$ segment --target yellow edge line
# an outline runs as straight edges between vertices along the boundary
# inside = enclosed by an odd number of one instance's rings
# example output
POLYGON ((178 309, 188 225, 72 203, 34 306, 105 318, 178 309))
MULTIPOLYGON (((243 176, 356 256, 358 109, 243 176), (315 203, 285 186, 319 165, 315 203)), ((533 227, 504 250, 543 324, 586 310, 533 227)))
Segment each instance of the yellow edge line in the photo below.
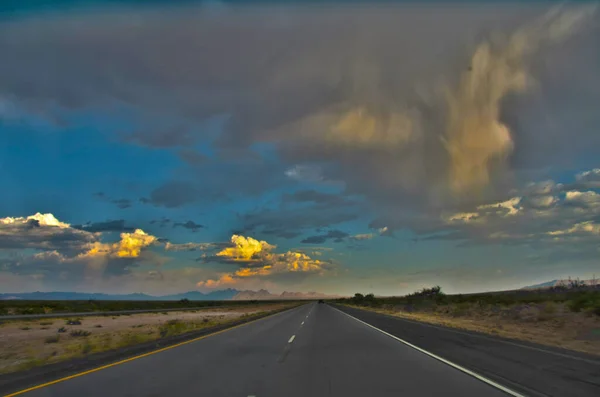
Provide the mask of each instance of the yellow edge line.
POLYGON ((32 391, 36 390, 62 382, 82 376, 122 364, 141 358, 175 348, 184 345, 204 339, 208 337, 216 335, 247 325, 282 312, 278 312, 256 319, 221 330, 186 341, 162 348, 146 353, 109 364, 62 378, 35 386, 6 395, 3 397, 11 397, 20 395, 32 391))

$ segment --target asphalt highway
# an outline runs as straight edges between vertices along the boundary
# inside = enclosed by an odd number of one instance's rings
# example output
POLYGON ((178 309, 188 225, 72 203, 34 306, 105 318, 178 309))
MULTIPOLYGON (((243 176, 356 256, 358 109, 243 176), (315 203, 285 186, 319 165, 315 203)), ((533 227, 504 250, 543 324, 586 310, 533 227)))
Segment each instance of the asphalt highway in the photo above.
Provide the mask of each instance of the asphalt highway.
POLYGON ((30 397, 98 397, 145 396, 276 397, 337 396, 341 397, 434 396, 516 396, 527 395, 515 391, 504 384, 411 345, 327 304, 310 303, 185 345, 135 359, 19 394, 30 397))
POLYGON ((24 393, 28 396, 94 397, 143 396, 254 396, 258 397, 277 396, 299 397, 314 396, 449 396, 505 396, 502 391, 402 343, 364 324, 325 304, 311 303, 198 341, 24 393))

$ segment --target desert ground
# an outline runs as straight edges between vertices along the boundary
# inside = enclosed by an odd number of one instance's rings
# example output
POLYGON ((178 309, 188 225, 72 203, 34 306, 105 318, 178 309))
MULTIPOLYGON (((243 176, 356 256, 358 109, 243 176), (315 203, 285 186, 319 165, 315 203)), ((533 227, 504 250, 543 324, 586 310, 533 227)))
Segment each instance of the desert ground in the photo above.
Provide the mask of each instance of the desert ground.
POLYGON ((114 349, 230 322, 237 319, 284 308, 289 303, 277 303, 230 307, 204 308, 192 311, 147 313, 128 315, 117 315, 108 313, 100 316, 60 318, 12 321, 5 321, 0 324, 0 373, 4 373, 22 370, 37 366, 82 356, 92 353, 114 349))

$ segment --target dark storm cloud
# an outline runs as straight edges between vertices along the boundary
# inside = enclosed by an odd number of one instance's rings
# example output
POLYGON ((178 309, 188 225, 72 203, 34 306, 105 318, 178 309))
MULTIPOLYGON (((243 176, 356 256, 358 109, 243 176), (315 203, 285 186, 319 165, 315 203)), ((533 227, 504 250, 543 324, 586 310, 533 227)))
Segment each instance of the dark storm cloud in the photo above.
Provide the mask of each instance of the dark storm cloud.
POLYGON ((164 227, 170 223, 172 223, 172 220, 168 218, 164 217, 161 218, 157 220, 152 220, 148 223, 153 224, 157 224, 161 227, 164 227))
POLYGON ((328 241, 328 240, 332 240, 337 243, 343 242, 345 238, 349 236, 349 234, 338 230, 331 230, 324 234, 318 235, 310 236, 302 240, 301 243, 306 244, 322 244, 328 241))
POLYGON ((342 206, 353 205, 357 203, 351 200, 342 194, 334 194, 321 192, 313 189, 309 190, 303 190, 288 194, 284 194, 282 198, 282 203, 311 203, 335 206, 337 207, 342 206))
POLYGON ((116 204, 118 208, 123 209, 125 209, 131 207, 132 203, 131 200, 122 198, 124 199, 117 199, 110 201, 115 204, 116 204))
POLYGON ((342 209, 337 209, 327 206, 322 205, 303 208, 292 208, 264 209, 242 215, 240 220, 243 222, 245 230, 258 231, 279 236, 283 238, 293 238, 305 231, 317 228, 322 228, 357 219, 359 215, 354 207, 350 210, 342 209))
POLYGON ((86 231, 93 233, 98 232, 131 232, 135 230, 135 228, 125 225, 126 221, 122 219, 118 220, 110 220, 102 222, 87 223, 83 225, 73 225, 73 229, 74 228, 86 231))
MULTIPOLYGON (((517 5, 504 7, 486 6, 334 8, 260 8, 249 11, 231 8, 217 16, 198 9, 77 15, 41 20, 22 20, 0 24, 0 51, 4 56, 0 68, 0 99, 24 109, 56 105, 69 109, 112 109, 116 104, 139 110, 143 122, 129 134, 121 134, 116 138, 140 146, 175 149, 187 166, 172 180, 161 184, 139 201, 170 209, 202 201, 258 196, 275 187, 282 189, 304 181, 340 180, 347 193, 365 197, 377 217, 372 228, 409 229, 426 237, 440 230, 457 230, 477 240, 480 234, 470 225, 451 226, 439 221, 443 211, 463 211, 483 203, 507 198, 507 191, 515 182, 509 169, 533 171, 549 165, 600 157, 597 129, 600 119, 593 106, 600 101, 600 36, 584 22, 590 10, 566 8, 539 18, 547 9, 517 5), (282 165, 268 163, 255 151, 256 144, 268 144, 282 165), (200 140, 214 147, 215 157, 205 160, 191 146, 200 140), (223 121, 219 128, 187 128, 216 118, 223 121)), ((241 228, 289 238, 319 227, 328 227, 357 218, 365 212, 345 197, 307 190, 287 195, 281 208, 264 208, 241 216, 241 228)), ((547 197, 530 195, 520 204, 532 211, 545 209, 547 197)), ((511 232, 515 226, 506 219, 498 222, 511 232)))
POLYGON ((204 227, 203 225, 195 223, 194 221, 188 220, 188 221, 181 223, 175 223, 174 222, 173 227, 177 227, 179 226, 185 228, 194 232, 198 231, 199 229, 204 227))
POLYGON ((297 237, 301 235, 301 232, 282 229, 265 229, 261 231, 263 234, 272 235, 286 239, 292 239, 297 237))
POLYGON ((97 192, 93 194, 93 197, 103 201, 109 202, 116 205, 118 208, 122 209, 126 209, 131 207, 132 205, 132 200, 125 198, 115 199, 117 198, 110 198, 106 193, 102 192, 97 192))
MULTIPOLYGON (((313 162, 335 163, 323 177, 344 181, 349 192, 361 194, 387 210, 387 206, 418 208, 445 205, 452 192, 465 193, 488 184, 503 192, 510 181, 505 181, 505 168, 534 169, 573 158, 599 155, 596 130, 600 120, 592 106, 599 98, 600 35, 589 33, 576 34, 589 12, 583 9, 563 9, 536 20, 547 9, 536 6, 472 6, 339 8, 229 8, 217 15, 198 8, 104 14, 100 13, 34 20, 22 19, 0 25, 0 51, 4 56, 0 68, 0 96, 22 108, 56 103, 68 109, 109 107, 119 102, 145 111, 144 126, 160 121, 162 127, 119 136, 123 140, 150 147, 183 147, 209 135, 209 129, 186 129, 187 124, 224 116, 223 131, 212 139, 222 153, 248 153, 255 143, 267 142, 277 147, 281 160, 294 167, 313 162), (502 32, 502 40, 487 39, 489 31, 502 32), (475 87, 475 100, 468 99, 466 87, 475 87), (571 36, 568 46, 558 39, 571 36), (530 90, 533 80, 542 90, 530 90)), ((148 200, 160 206, 178 207, 194 200, 202 186, 191 189, 178 186, 178 194, 169 194, 160 186, 148 200)), ((270 183, 247 184, 245 190, 265 191, 270 183)), ((183 158, 196 161, 184 151, 183 158)), ((220 175, 234 175, 225 169, 220 175)))
POLYGON ((225 162, 221 159, 200 166, 182 170, 179 175, 182 179, 166 182, 154 189, 147 198, 139 199, 144 203, 171 208, 179 207, 196 202, 203 202, 226 201, 241 197, 256 197, 273 188, 280 187, 293 186, 294 182, 285 176, 285 167, 280 164, 269 162, 257 155, 250 158, 236 158, 225 162), (184 180, 184 176, 190 178, 184 180))
POLYGON ((123 141, 128 142, 136 143, 153 148, 167 148, 175 146, 188 146, 193 144, 198 139, 198 135, 188 128, 179 126, 175 128, 163 130, 138 131, 127 134, 123 134, 123 141))
POLYGON ((201 193, 194 185, 188 182, 178 181, 172 181, 164 184, 152 191, 149 198, 143 198, 139 200, 145 203, 149 203, 158 206, 162 206, 168 208, 172 208, 182 206, 196 201, 201 193))
POLYGON ((203 154, 193 150, 187 149, 183 149, 178 152, 179 157, 184 161, 190 165, 194 166, 199 165, 206 163, 209 159, 203 154))

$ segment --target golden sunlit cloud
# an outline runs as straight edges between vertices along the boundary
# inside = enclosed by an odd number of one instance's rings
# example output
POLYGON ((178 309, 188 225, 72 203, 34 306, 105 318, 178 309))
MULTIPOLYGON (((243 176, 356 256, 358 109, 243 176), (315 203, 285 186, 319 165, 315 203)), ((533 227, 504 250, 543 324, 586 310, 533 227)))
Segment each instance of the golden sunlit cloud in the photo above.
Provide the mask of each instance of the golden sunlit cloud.
POLYGON ((258 260, 257 255, 266 255, 271 250, 276 248, 276 246, 271 245, 264 241, 259 241, 250 237, 246 237, 238 235, 233 235, 230 240, 235 246, 226 248, 216 254, 218 256, 226 257, 233 261, 245 261, 258 260))
POLYGON ((218 279, 211 279, 198 282, 198 287, 213 288, 233 284, 243 279, 257 278, 276 274, 291 273, 323 273, 327 268, 328 262, 312 258, 305 253, 290 251, 280 254, 271 252, 277 247, 264 241, 259 241, 251 237, 246 237, 238 235, 232 235, 231 242, 236 246, 226 248, 215 255, 227 261, 238 262, 244 266, 234 272, 222 274, 218 279))
POLYGON ((108 255, 112 257, 127 258, 135 258, 139 256, 142 249, 149 246, 154 243, 157 239, 156 237, 148 234, 141 229, 137 229, 132 233, 121 233, 121 240, 112 244, 97 242, 93 243, 88 251, 80 255, 80 257, 92 257, 108 255))
POLYGON ((197 287, 203 287, 211 289, 228 285, 232 285, 236 283, 237 279, 233 278, 230 274, 225 274, 220 277, 220 278, 216 280, 212 280, 210 279, 205 281, 201 281, 197 283, 197 287))

